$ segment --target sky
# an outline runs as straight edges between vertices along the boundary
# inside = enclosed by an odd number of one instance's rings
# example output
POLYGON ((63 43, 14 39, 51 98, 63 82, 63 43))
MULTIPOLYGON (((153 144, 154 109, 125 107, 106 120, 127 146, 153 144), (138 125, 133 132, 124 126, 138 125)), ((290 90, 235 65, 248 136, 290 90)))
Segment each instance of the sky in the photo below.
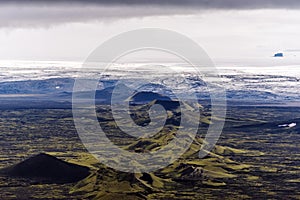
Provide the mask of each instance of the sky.
POLYGON ((82 61, 98 46, 103 42, 120 33, 141 28, 162 28, 172 30, 185 35, 197 42, 213 59, 227 61, 253 59, 270 59, 275 52, 284 52, 286 56, 292 58, 300 58, 300 11, 300 0, 294 0, 209 0, 154 0, 150 1, 142 0, 94 0, 82 1, 78 0, 68 1, 20 0, 0 1, 0 60, 55 60, 82 61))

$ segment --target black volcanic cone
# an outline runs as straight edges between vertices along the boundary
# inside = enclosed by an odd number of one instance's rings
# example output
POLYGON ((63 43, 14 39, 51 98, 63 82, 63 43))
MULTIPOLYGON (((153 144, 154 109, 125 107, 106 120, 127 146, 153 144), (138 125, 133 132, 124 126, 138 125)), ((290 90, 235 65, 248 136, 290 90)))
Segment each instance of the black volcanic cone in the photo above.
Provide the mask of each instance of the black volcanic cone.
POLYGON ((85 178, 90 174, 88 167, 81 166, 63 161, 53 156, 43 153, 41 153, 26 160, 20 163, 7 168, 1 170, 1 173, 9 176, 16 177, 30 178, 31 179, 40 180, 41 182, 54 183, 69 183, 76 182, 85 178))

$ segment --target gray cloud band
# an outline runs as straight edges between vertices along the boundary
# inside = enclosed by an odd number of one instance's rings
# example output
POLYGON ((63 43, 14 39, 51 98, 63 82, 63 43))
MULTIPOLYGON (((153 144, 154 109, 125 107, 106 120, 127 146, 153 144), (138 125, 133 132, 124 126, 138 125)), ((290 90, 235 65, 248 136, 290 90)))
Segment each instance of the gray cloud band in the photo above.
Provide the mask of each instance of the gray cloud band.
POLYGON ((211 9, 218 10, 230 10, 253 9, 262 9, 266 8, 271 9, 300 9, 300 1, 296 0, 288 0, 284 1, 276 0, 256 0, 252 1, 238 0, 191 0, 185 1, 171 0, 159 1, 157 0, 149 1, 127 0, 123 1, 117 0, 107 1, 99 0, 81 1, 77 0, 67 1, 38 1, 34 0, 4 1, 0 1, 0 27, 27 26, 49 26, 62 23, 83 22, 94 20, 102 21, 106 20, 125 19, 123 18, 165 15, 173 15, 201 13, 211 9))
POLYGON ((300 6, 300 2, 297 0, 284 0, 286 1, 278 0, 254 0, 250 1, 246 0, 190 0, 150 0, 152 1, 144 0, 13 0, 11 1, 0 1, 0 3, 5 3, 9 2, 10 4, 15 3, 19 3, 18 4, 22 3, 43 4, 87 4, 110 5, 124 5, 145 6, 143 5, 150 6, 170 6, 191 7, 203 8, 224 9, 242 9, 265 8, 294 8, 300 6))

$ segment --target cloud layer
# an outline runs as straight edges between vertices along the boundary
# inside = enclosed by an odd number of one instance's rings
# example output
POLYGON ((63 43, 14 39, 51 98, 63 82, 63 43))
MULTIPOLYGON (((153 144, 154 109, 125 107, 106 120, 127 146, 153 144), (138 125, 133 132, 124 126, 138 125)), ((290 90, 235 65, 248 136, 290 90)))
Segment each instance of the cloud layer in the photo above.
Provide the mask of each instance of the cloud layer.
POLYGON ((18 3, 18 4, 22 3, 41 4, 82 4, 115 5, 120 5, 143 6, 165 6, 194 7, 206 9, 248 9, 271 8, 300 8, 300 0, 250 0, 252 1, 246 0, 12 0, 8 1, 0 0, 0 3, 5 3, 9 2, 10 4, 14 3, 18 3))
POLYGON ((91 21, 89 20, 101 21, 115 19, 122 19, 132 17, 140 17, 160 15, 196 14, 212 10, 237 10, 260 9, 296 9, 300 8, 300 0, 212 0, 130 0, 60 0, 14 0, 8 1, 0 0, 0 27, 49 26, 63 23, 80 22, 91 21))

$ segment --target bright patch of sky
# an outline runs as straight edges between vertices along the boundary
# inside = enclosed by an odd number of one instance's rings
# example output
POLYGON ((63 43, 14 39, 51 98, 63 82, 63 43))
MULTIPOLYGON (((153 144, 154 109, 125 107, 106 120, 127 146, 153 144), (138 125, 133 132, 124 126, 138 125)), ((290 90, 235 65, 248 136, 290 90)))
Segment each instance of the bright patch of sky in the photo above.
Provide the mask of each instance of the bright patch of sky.
POLYGON ((266 10, 261 9, 257 10, 221 10, 208 12, 204 11, 199 13, 161 16, 161 15, 138 17, 139 16, 114 19, 102 19, 60 23, 47 26, 4 26, 0 28, 0 60, 52 60, 75 61, 82 61, 100 44, 111 37, 120 33, 140 28, 145 28, 152 27, 169 29, 183 34, 194 40, 205 49, 209 56, 213 58, 216 63, 221 64, 239 63, 250 64, 260 63, 277 62, 284 62, 279 59, 274 61, 273 55, 278 52, 284 53, 287 64, 295 64, 299 63, 300 57, 300 45, 298 41, 300 40, 300 12, 297 10, 272 9, 266 10))

